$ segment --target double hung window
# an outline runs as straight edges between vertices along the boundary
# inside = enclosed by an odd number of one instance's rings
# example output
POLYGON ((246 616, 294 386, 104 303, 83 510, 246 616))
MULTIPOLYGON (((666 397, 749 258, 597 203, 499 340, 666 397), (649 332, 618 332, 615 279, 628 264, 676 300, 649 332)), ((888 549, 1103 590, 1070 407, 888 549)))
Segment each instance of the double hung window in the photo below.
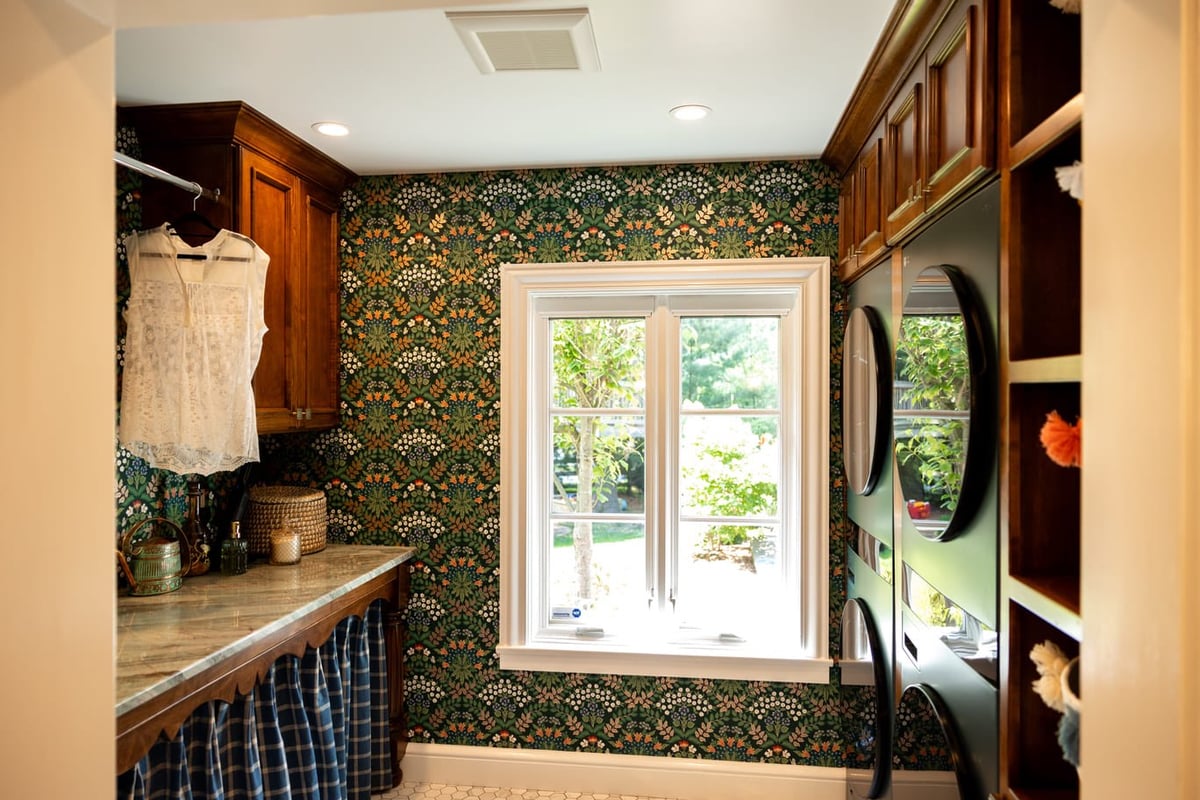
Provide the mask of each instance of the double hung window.
POLYGON ((502 270, 502 668, 725 677, 822 680, 827 583, 828 453, 828 263, 825 259, 624 264, 507 266, 502 270))

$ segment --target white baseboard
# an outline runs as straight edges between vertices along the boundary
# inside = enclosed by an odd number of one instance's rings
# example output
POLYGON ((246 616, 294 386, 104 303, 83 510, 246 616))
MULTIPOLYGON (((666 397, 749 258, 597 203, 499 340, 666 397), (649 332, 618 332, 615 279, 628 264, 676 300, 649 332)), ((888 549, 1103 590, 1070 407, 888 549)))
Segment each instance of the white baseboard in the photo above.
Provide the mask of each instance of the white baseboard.
POLYGON ((846 800, 846 770, 842 768, 797 766, 646 756, 639 756, 411 743, 402 762, 404 783, 431 783, 633 795, 692 800, 846 800))

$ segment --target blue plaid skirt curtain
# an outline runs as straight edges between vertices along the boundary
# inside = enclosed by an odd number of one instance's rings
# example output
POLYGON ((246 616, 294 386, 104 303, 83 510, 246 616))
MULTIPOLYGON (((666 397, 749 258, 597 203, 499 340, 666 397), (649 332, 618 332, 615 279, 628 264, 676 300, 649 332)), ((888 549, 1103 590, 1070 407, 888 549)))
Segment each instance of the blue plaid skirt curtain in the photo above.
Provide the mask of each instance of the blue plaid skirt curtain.
POLYGON ((371 794, 391 788, 389 704, 381 601, 370 606, 364 620, 356 616, 343 620, 319 649, 308 648, 302 657, 282 656, 248 695, 238 695, 231 704, 213 700, 195 710, 172 741, 161 736, 139 763, 117 778, 117 800, 369 800, 371 794))

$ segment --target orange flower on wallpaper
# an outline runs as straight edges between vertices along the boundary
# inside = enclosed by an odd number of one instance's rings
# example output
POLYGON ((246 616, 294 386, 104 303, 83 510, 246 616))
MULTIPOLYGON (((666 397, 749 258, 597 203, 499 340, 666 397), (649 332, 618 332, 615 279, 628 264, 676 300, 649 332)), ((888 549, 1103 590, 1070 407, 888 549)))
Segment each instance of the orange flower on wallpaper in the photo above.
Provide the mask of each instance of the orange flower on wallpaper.
POLYGON ((1040 440, 1049 458, 1059 465, 1065 467, 1081 465, 1081 446, 1082 420, 1078 419, 1074 425, 1069 424, 1055 411, 1050 411, 1040 433, 1040 440))

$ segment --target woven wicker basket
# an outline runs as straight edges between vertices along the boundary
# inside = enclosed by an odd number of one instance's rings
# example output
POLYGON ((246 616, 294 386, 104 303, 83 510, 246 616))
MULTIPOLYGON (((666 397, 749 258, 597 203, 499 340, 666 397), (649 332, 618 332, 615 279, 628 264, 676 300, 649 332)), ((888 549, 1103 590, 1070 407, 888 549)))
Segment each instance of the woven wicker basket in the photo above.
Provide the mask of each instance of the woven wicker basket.
POLYGON ((251 487, 248 491, 250 502, 244 532, 246 536, 250 553, 254 555, 267 555, 270 550, 270 532, 287 524, 300 535, 302 555, 318 552, 326 548, 327 538, 326 498, 323 491, 306 487, 273 485, 251 487))

